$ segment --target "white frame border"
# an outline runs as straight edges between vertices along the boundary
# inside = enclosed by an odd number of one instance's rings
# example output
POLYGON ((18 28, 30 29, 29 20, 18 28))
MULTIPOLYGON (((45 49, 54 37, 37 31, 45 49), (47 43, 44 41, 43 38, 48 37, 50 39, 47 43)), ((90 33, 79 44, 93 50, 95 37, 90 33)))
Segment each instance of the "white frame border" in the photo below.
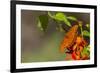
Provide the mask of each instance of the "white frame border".
POLYGON ((16 69, 30 68, 34 68, 47 67, 63 66, 67 66, 78 65, 85 65, 94 64, 94 9, 79 8, 64 7, 58 7, 44 6, 29 5, 18 5, 17 3, 16 8, 16 69), (79 12, 86 13, 90 13, 90 33, 91 31, 90 37, 91 35, 90 42, 90 47, 92 47, 91 50, 92 48, 90 55, 90 60, 86 60, 74 61, 63 61, 49 62, 39 62, 35 63, 37 62, 33 63, 21 63, 21 9, 29 10, 33 10, 46 11, 55 11, 70 12, 79 12))

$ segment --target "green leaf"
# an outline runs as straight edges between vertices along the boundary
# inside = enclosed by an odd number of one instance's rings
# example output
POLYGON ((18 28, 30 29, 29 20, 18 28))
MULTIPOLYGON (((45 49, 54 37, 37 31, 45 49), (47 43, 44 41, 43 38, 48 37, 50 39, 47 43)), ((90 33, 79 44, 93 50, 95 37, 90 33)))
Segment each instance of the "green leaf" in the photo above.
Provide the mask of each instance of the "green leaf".
POLYGON ((91 37, 90 36, 90 32, 89 32, 86 30, 83 31, 83 36, 91 37))
POLYGON ((67 26, 71 26, 71 24, 68 20, 65 14, 60 12, 59 12, 54 15, 52 15, 49 11, 48 13, 49 17, 50 17, 54 19, 58 22, 64 22, 67 26))
POLYGON ((64 23, 69 26, 71 26, 71 23, 66 19, 64 19, 64 23))
POLYGON ((90 53, 90 49, 89 51, 90 47, 86 46, 85 48, 84 46, 83 52, 82 50, 81 55, 88 55, 89 57, 90 53))
POLYGON ((68 16, 67 19, 74 21, 78 21, 76 20, 78 19, 72 16, 68 16))
POLYGON ((41 28, 39 29, 43 31, 43 29, 41 25, 41 23, 38 19, 38 27, 41 28))
POLYGON ((71 24, 67 19, 66 15, 64 13, 58 12, 60 13, 56 13, 55 18, 54 16, 55 20, 62 21, 68 26, 71 26, 71 24))
POLYGON ((90 25, 88 24, 85 25, 87 26, 85 27, 90 28, 90 25))
POLYGON ((63 20, 67 18, 66 17, 64 13, 58 12, 60 13, 56 13, 55 18, 56 19, 60 21, 65 21, 63 20))
POLYGON ((46 15, 40 15, 38 19, 38 26, 41 30, 46 31, 48 23, 48 16, 46 15))

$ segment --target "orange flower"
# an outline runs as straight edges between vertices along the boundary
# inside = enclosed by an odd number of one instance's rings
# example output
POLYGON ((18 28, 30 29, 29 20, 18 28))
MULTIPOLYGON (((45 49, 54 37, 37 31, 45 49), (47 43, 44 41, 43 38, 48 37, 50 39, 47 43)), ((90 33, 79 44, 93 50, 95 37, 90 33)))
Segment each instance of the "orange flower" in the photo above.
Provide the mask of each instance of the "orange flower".
POLYGON ((75 60, 80 60, 80 55, 79 55, 74 52, 72 54, 72 58, 75 60))
MULTIPOLYGON (((73 50, 72 57, 74 60, 78 60, 82 59, 81 53, 84 48, 84 46, 88 45, 87 44, 85 40, 80 36, 78 36, 76 40, 74 45, 73 46, 73 50)), ((84 58, 86 58, 85 55, 84 58)))

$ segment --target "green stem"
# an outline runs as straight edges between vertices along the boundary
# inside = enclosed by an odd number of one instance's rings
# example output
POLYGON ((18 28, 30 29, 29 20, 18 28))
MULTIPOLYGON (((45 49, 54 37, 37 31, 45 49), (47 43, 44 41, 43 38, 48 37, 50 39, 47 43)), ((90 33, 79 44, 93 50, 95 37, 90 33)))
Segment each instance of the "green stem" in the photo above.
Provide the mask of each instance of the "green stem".
POLYGON ((83 22, 79 21, 79 26, 81 31, 82 39, 83 37, 83 32, 82 23, 83 22))
POLYGON ((54 19, 54 16, 49 12, 48 11, 48 16, 54 19))

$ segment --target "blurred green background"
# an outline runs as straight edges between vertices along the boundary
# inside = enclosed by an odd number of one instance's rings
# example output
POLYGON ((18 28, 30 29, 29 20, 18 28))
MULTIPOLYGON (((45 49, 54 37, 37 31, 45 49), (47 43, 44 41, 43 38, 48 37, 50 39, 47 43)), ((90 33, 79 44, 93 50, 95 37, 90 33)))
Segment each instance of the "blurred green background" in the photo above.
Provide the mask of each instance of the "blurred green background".
MULTIPOLYGON (((59 49, 65 33, 64 32, 60 32, 56 30, 57 23, 55 22, 51 19, 49 19, 48 28, 47 26, 47 31, 45 33, 39 29, 37 25, 38 17, 38 16, 43 14, 47 14, 47 12, 45 11, 41 11, 25 10, 21 10, 21 62, 23 63, 38 62, 56 61, 64 61, 67 55, 64 53, 60 53, 59 49)), ((64 14, 69 15, 71 15, 77 17, 79 20, 84 21, 84 24, 88 23, 89 25, 90 23, 90 14, 88 13, 75 13, 67 12, 64 14)))

